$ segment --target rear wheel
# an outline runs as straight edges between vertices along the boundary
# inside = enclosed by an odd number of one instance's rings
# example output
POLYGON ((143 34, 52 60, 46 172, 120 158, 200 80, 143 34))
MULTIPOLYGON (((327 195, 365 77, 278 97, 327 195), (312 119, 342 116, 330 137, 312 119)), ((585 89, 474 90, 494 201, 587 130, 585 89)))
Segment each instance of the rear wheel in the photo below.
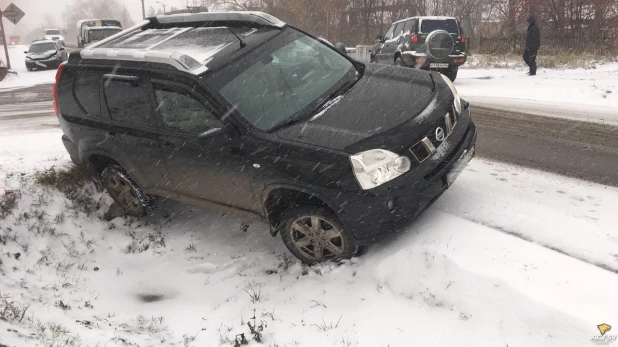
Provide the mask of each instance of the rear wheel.
POLYGON ((337 261, 343 259, 349 259, 356 253, 357 247, 351 235, 343 226, 337 217, 329 209, 310 206, 291 209, 284 214, 280 231, 283 242, 293 255, 306 264, 312 264, 327 261, 337 261))
POLYGON ((143 217, 152 211, 156 206, 157 200, 156 196, 144 194, 142 190, 124 170, 119 166, 113 165, 104 169, 102 174, 103 184, 109 194, 116 203, 124 210, 126 214, 137 217, 143 217))
POLYGON ((448 77, 451 81, 455 81, 458 71, 458 67, 456 66, 452 66, 444 71, 444 75, 448 77))

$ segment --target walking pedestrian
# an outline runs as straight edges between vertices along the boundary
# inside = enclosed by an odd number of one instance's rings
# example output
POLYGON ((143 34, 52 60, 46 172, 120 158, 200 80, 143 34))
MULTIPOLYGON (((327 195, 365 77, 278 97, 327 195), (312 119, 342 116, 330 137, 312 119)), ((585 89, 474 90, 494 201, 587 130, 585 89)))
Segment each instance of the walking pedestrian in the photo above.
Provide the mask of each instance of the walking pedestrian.
POLYGON ((541 44, 539 27, 536 25, 536 21, 533 16, 529 16, 527 20, 529 26, 527 31, 526 44, 525 51, 523 57, 524 62, 529 66, 529 71, 528 75, 532 76, 536 75, 537 66, 536 63, 536 56, 541 44))

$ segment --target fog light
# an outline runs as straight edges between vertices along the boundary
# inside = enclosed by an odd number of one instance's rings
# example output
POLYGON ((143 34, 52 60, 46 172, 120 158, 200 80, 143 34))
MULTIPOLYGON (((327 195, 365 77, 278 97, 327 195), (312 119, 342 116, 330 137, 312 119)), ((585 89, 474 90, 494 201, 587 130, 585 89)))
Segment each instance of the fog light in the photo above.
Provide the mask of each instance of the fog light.
POLYGON ((388 207, 389 211, 392 211, 393 210, 395 206, 394 199, 392 199, 387 202, 387 209, 388 207))

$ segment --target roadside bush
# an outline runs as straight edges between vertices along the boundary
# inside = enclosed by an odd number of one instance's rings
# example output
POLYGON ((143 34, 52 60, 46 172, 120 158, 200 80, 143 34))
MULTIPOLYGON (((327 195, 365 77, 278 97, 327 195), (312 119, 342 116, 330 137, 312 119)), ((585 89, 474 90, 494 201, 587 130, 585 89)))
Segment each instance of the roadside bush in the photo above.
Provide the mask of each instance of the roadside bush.
POLYGON ((16 207, 18 198, 18 193, 14 191, 10 190, 6 190, 2 196, 0 196, 0 219, 6 218, 13 210, 16 207))

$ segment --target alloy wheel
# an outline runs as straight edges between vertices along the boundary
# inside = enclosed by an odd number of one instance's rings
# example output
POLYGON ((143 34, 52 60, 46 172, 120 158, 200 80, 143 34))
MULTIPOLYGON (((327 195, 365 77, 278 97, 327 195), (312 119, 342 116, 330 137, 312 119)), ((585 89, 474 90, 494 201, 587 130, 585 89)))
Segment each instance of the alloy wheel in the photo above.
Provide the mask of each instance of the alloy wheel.
POLYGON ((340 257, 345 253, 345 243, 343 230, 339 229, 336 225, 321 217, 317 216, 302 216, 292 222, 288 231, 292 242, 293 246, 306 257, 315 262, 319 262, 330 259, 340 257))
POLYGON ((114 199, 125 211, 137 214, 141 211, 141 205, 140 201, 132 187, 123 177, 118 174, 114 174, 113 176, 109 178, 107 187, 110 194, 114 199))

